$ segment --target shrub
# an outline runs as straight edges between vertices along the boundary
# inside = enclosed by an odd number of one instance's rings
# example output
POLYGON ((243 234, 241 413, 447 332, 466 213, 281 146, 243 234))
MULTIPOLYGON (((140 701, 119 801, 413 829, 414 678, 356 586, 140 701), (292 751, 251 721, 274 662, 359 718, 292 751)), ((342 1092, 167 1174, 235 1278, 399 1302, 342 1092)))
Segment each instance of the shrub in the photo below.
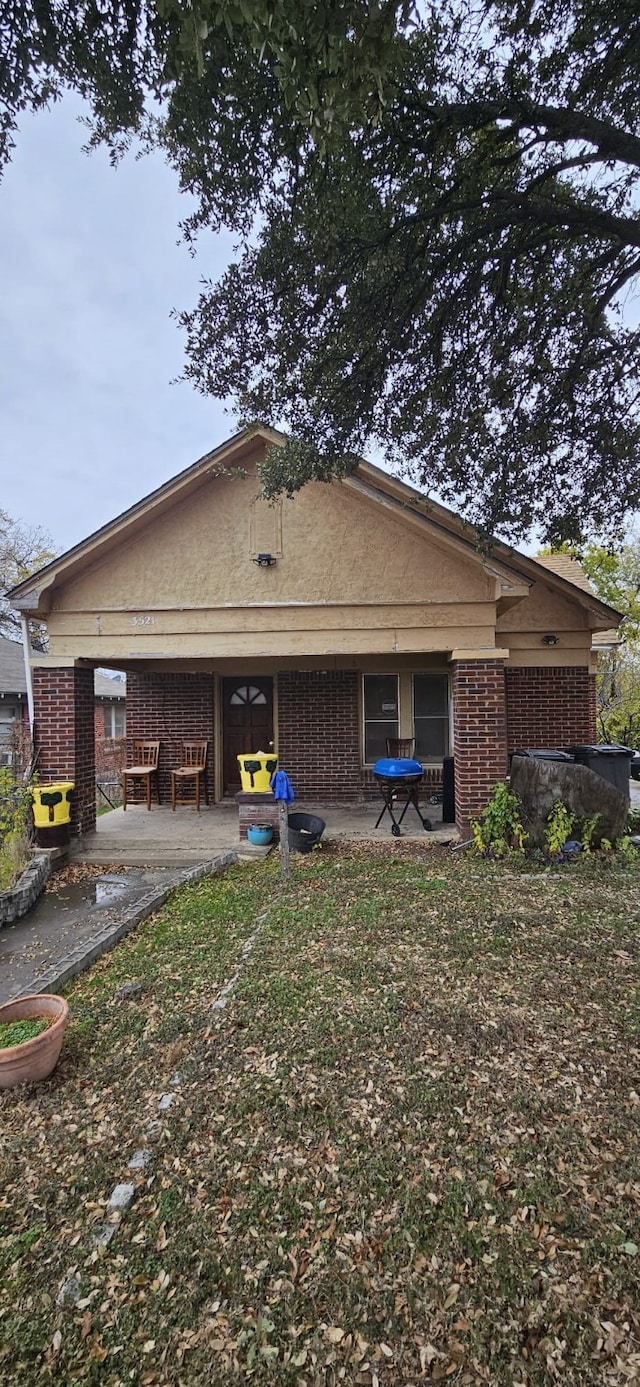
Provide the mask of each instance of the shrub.
POLYGON ((504 781, 495 786, 479 820, 472 821, 471 825, 475 849, 485 856, 502 857, 511 852, 523 853, 527 835, 523 828, 520 817, 520 804, 518 799, 509 789, 504 781))
POLYGON ((31 793, 30 784, 17 780, 10 768, 0 768, 0 890, 10 889, 18 879, 28 862, 31 843, 30 827, 31 821, 31 793))
POLYGON ((545 834, 545 846, 550 857, 556 860, 561 856, 564 845, 571 836, 571 832, 576 821, 574 817, 561 800, 556 800, 553 804, 546 821, 545 834))

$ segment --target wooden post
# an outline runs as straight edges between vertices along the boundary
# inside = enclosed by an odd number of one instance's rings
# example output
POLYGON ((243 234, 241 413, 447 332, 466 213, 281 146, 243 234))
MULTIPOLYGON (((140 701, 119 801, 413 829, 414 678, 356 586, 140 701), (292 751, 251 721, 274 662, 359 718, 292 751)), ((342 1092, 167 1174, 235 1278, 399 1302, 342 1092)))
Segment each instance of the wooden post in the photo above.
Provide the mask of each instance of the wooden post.
POLYGON ((281 865, 281 879, 287 879, 290 874, 290 856, 288 832, 288 814, 287 805, 284 800, 278 800, 278 811, 279 845, 281 865))

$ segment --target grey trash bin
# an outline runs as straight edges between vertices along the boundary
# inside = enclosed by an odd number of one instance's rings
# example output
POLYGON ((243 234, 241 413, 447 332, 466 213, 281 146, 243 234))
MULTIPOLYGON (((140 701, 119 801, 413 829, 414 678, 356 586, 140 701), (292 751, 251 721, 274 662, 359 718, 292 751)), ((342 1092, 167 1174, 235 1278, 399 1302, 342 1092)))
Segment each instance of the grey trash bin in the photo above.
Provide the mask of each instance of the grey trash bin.
POLYGON ((578 763, 593 771, 611 784, 628 798, 631 761, 634 752, 629 748, 621 745, 584 745, 569 748, 569 752, 578 763))

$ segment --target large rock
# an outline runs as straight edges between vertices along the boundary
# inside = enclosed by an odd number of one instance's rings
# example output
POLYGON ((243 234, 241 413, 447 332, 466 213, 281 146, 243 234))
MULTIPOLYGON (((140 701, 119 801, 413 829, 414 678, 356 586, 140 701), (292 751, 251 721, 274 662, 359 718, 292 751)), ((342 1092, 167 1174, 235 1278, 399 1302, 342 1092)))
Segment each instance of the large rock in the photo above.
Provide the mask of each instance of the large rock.
MULTIPOLYGON (((529 845, 544 847, 546 821, 554 803, 560 800, 578 821, 599 814, 592 841, 597 846, 603 837, 613 842, 623 834, 628 814, 628 798, 607 781, 583 765, 566 762, 547 761, 515 756, 511 763, 510 788, 522 804, 522 824, 529 836, 529 845)), ((579 824, 575 824, 575 836, 579 836, 579 824)))

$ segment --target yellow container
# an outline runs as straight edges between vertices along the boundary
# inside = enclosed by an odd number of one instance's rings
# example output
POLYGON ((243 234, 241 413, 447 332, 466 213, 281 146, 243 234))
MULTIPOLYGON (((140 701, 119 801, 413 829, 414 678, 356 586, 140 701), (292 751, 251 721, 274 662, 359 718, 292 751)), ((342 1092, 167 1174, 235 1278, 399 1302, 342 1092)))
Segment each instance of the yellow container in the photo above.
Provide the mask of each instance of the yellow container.
POLYGON ((266 793, 271 789, 270 780, 278 765, 278 758, 273 752, 265 754, 260 752, 242 754, 237 757, 240 769, 242 791, 266 793))
POLYGON ((74 782, 57 782, 37 786, 32 788, 33 810, 33 817, 36 828, 42 828, 69 823, 71 818, 71 803, 74 793, 74 782))

